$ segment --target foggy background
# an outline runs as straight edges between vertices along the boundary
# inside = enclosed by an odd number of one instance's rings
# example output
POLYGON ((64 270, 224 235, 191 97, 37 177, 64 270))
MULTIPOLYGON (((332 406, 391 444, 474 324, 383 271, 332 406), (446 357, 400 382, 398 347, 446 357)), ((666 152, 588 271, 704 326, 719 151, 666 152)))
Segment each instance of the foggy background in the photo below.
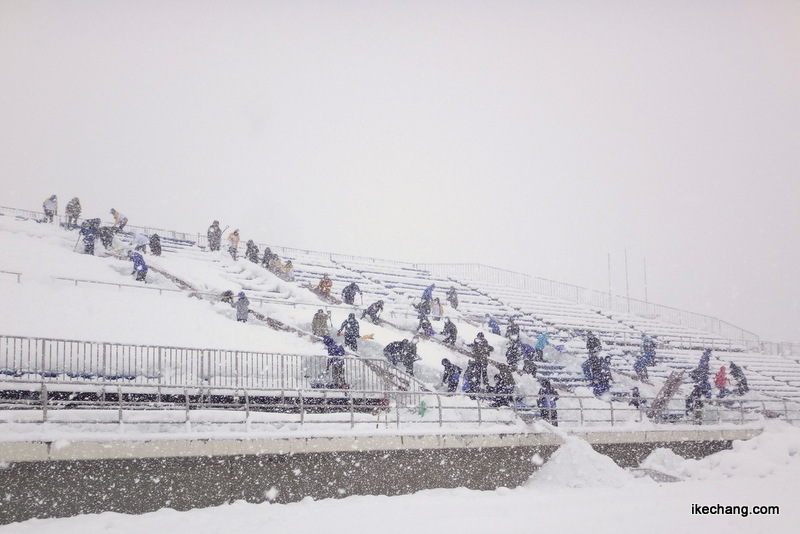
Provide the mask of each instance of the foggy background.
POLYGON ((213 218, 240 231, 243 238, 285 246, 418 262, 476 262, 607 291, 611 253, 612 292, 624 295, 626 249, 631 297, 644 298, 645 260, 648 300, 722 318, 768 339, 800 341, 800 30, 800 3, 793 1, 613 2, 471 1, 36 1, 0 0, 0 205, 39 210, 46 195, 58 194, 60 214, 72 196, 81 197, 85 216, 108 219, 111 206, 128 216, 132 224, 204 233, 213 218))

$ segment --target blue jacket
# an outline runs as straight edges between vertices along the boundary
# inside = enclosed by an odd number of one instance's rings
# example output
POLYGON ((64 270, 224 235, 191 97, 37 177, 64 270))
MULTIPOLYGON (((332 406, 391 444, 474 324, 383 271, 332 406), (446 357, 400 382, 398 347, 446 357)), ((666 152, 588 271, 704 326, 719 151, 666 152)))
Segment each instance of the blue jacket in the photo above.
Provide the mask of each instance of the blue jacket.
POLYGON ((485 314, 488 320, 488 325, 492 333, 497 335, 501 335, 501 331, 499 325, 495 319, 491 316, 489 314, 485 314))
POLYGON ((147 272, 148 268, 141 254, 135 251, 129 258, 133 261, 134 267, 134 272, 139 271, 147 272))
POLYGON ((345 351, 343 347, 335 342, 334 339, 329 336, 323 336, 323 342, 325 345, 329 356, 345 356, 345 351))
POLYGON ((433 297, 432 296, 433 291, 435 288, 435 284, 432 284, 424 290, 422 295, 422 299, 429 301, 431 301, 433 297))
POLYGON ((532 359, 534 354, 534 347, 526 343, 521 343, 520 345, 523 358, 526 359, 532 359))
POLYGON ((551 344, 547 338, 548 334, 547 332, 542 332, 538 337, 537 342, 535 346, 535 348, 539 350, 543 350, 546 346, 551 344))

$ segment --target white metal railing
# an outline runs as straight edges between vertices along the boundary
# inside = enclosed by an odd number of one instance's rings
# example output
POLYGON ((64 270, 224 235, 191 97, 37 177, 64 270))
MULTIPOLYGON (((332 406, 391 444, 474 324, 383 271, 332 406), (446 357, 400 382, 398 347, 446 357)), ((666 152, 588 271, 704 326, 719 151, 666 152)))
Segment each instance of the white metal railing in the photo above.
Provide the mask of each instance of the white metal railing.
MULTIPOLYGON (((647 420, 646 406, 632 407, 627 399, 607 400, 561 393, 554 408, 544 409, 536 406, 536 397, 493 394, 458 394, 328 389, 176 387, 147 384, 94 384, 76 391, 74 382, 20 379, 16 381, 1 380, 3 393, 13 391, 14 395, 0 397, 0 422, 53 423, 127 423, 165 425, 172 423, 201 425, 212 423, 215 430, 220 430, 221 424, 244 425, 245 432, 260 423, 271 425, 288 424, 310 425, 327 424, 391 428, 431 427, 441 429, 449 428, 461 430, 500 425, 510 426, 545 421, 562 427, 587 428, 624 426, 630 430, 630 423, 647 420), (62 418, 58 412, 67 408, 70 412, 62 418), (213 411, 230 415, 210 415, 213 411)), ((705 400, 703 406, 687 412, 682 399, 673 399, 652 422, 663 425, 683 424, 700 425, 734 424, 738 425, 755 424, 774 417, 794 424, 800 423, 800 405, 782 400, 758 400, 746 399, 705 400)))
MULTIPOLYGON (((82 284, 96 286, 107 286, 118 289, 154 291, 161 295, 165 293, 170 294, 185 294, 186 290, 180 289, 157 287, 151 285, 131 284, 64 277, 52 277, 55 281, 67 282, 77 287, 82 284)), ((352 306, 343 304, 337 305, 319 302, 315 303, 307 303, 291 301, 280 297, 262 297, 250 296, 249 300, 260 308, 267 304, 286 306, 293 308, 326 309, 340 309, 352 312, 352 306)), ((220 293, 191 291, 191 296, 201 297, 211 300, 217 300, 221 298, 220 293)), ((390 317, 416 318, 418 313, 391 310, 390 317)), ((0 274, 15 276, 17 283, 21 283, 24 273, 5 271, 0 270, 0 274)))
POLYGON ((456 279, 462 278, 496 284, 576 302, 590 306, 647 317, 655 317, 665 322, 711 332, 733 340, 759 340, 757 335, 717 318, 662 305, 615 295, 574 285, 479 264, 425 263, 417 263, 415 267, 456 279))
POLYGON ((758 341, 750 341, 745 343, 748 350, 765 354, 774 355, 797 361, 800 360, 800 343, 784 342, 758 341))
MULTIPOLYGON (((0 374, 15 378, 37 377, 43 380, 68 381, 98 384, 112 384, 121 381, 131 384, 184 387, 273 388, 296 389, 309 388, 315 382, 321 384, 330 380, 327 355, 286 354, 213 349, 125 344, 12 336, 0 335, 0 374)), ((346 356, 344 360, 344 381, 351 390, 390 390, 393 384, 407 384, 410 391, 418 390, 419 384, 385 360, 346 356)))
MULTIPOLYGON (((661 349, 676 349, 691 350, 710 349, 714 351, 741 351, 746 350, 742 344, 723 338, 698 335, 666 334, 662 333, 653 336, 661 349)), ((640 333, 635 331, 627 332, 612 331, 606 332, 599 328, 594 328, 595 333, 600 333, 601 340, 606 344, 619 346, 640 347, 642 339, 640 333)))
MULTIPOLYGON (((663 334, 658 336, 658 340, 666 347, 680 349, 706 349, 730 351, 734 350, 743 350, 743 346, 730 340, 717 337, 691 336, 679 334, 663 334)), ((169 293, 174 294, 186 292, 180 289, 164 288, 138 284, 125 284, 121 283, 63 277, 54 277, 55 280, 71 283, 76 286, 83 284, 97 286, 107 286, 114 287, 120 290, 125 289, 155 291, 160 294, 169 293)), ((353 309, 348 305, 335 305, 320 303, 300 303, 277 297, 273 298, 265 297, 250 297, 250 301, 260 308, 267 304, 314 309, 322 308, 327 309, 353 309)), ((800 357, 800 344, 760 342, 747 344, 751 351, 785 355, 789 357, 800 357), (779 348, 781 352, 772 352, 770 348, 779 348)), ((604 334, 603 341, 615 345, 640 345, 642 336, 637 332, 622 332, 612 331, 604 334)), ((391 310, 391 317, 417 318, 416 313, 397 310, 391 310)), ((209 299, 217 299, 221 296, 216 293, 204 292, 192 292, 192 295, 209 299)), ((0 274, 15 276, 19 284, 25 274, 0 270, 0 274)), ((479 321, 483 318, 477 314, 474 318, 479 321)))

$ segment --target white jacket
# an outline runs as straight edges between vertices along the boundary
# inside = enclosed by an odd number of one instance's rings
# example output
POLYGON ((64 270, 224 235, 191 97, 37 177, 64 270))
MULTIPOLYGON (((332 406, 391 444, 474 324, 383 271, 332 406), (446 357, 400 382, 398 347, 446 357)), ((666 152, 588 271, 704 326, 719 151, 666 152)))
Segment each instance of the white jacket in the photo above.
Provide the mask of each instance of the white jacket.
POLYGON ((58 205, 57 200, 51 199, 49 198, 45 200, 43 204, 43 208, 48 211, 52 211, 57 214, 57 207, 58 205))
POLYGON ((149 238, 146 236, 137 232, 138 233, 135 233, 133 237, 132 242, 134 246, 148 245, 149 243, 149 238))

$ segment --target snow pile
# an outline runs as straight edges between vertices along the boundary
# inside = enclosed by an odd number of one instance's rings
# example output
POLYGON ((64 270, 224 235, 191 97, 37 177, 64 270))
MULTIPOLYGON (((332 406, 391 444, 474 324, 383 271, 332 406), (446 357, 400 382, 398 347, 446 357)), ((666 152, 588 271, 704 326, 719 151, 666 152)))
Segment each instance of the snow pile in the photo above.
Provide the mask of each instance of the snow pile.
POLYGON ((693 462, 697 463, 697 460, 683 458, 675 453, 671 449, 663 448, 657 448, 640 464, 640 468, 647 469, 664 473, 681 478, 685 478, 687 474, 687 466, 693 462))
POLYGON ((774 421, 769 424, 765 432, 754 438, 744 441, 734 441, 731 449, 714 454, 700 460, 684 459, 667 449, 657 449, 642 462, 641 467, 660 471, 686 479, 715 481, 736 478, 769 478, 779 474, 788 474, 800 479, 800 429, 782 422, 774 421))
POLYGON ((623 487, 631 481, 633 477, 608 457, 596 452, 588 443, 576 437, 570 436, 564 436, 565 442, 550 458, 541 468, 534 473, 526 484, 526 487, 536 487, 540 485, 573 488, 623 487))

